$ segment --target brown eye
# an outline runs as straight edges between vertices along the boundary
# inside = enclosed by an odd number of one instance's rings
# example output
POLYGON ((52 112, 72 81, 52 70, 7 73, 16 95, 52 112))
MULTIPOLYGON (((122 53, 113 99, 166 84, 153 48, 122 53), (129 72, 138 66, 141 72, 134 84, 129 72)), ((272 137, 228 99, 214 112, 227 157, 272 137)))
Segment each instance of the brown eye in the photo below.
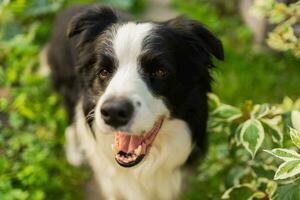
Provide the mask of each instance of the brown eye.
POLYGON ((153 75, 158 78, 165 78, 163 77, 167 76, 168 73, 167 70, 166 70, 162 68, 157 68, 159 69, 156 69, 153 75))
POLYGON ((99 75, 101 79, 106 79, 110 74, 111 73, 107 70, 105 69, 101 69, 103 70, 100 70, 99 75))

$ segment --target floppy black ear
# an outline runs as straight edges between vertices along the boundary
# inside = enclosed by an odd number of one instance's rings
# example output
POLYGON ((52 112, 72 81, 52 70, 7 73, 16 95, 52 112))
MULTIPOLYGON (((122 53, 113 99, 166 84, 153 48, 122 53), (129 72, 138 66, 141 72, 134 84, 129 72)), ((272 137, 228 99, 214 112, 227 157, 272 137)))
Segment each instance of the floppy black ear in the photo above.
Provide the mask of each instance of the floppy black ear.
POLYGON ((67 36, 70 38, 78 34, 82 35, 81 36, 80 40, 78 45, 79 45, 89 40, 93 40, 100 33, 106 28, 112 24, 117 22, 119 17, 118 13, 117 13, 112 9, 108 7, 102 6, 98 6, 92 5, 94 6, 91 6, 85 10, 79 13, 72 18, 68 26, 67 32, 67 36))
POLYGON ((190 34, 197 38, 198 44, 192 44, 196 46, 199 45, 211 54, 215 56, 216 58, 220 60, 224 60, 224 54, 222 42, 202 24, 194 20, 191 20, 183 16, 179 17, 175 18, 168 21, 167 24, 172 27, 176 29, 181 30, 183 33, 190 34))

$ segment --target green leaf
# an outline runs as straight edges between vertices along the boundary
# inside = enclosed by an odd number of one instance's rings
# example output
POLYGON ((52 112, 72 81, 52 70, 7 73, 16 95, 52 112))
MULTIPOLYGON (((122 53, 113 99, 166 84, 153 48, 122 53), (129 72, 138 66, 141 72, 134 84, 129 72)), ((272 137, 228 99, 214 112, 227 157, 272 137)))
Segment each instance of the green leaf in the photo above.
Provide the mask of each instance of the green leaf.
POLYGON ((221 104, 220 100, 218 96, 212 93, 209 93, 208 96, 209 101, 209 105, 210 109, 214 109, 218 108, 221 104))
POLYGON ((266 152, 276 157, 285 161, 289 161, 297 159, 300 159, 300 153, 299 155, 296 151, 287 149, 279 148, 275 149, 270 150, 272 151, 267 150, 263 150, 266 152))
POLYGON ((252 158, 254 158, 257 151, 259 149, 263 142, 265 135, 264 130, 262 125, 258 120, 254 119, 248 119, 243 125, 243 126, 241 130, 241 142, 246 149, 252 156, 252 158))
POLYGON ((283 144, 283 131, 279 129, 281 128, 276 127, 268 127, 271 129, 269 129, 272 136, 273 143, 274 142, 278 144, 281 145, 283 144))
POLYGON ((279 125, 273 123, 273 124, 268 121, 270 120, 262 119, 261 118, 261 123, 262 121, 265 126, 266 130, 266 132, 269 132, 271 134, 273 142, 278 143, 276 144, 282 145, 283 141, 283 132, 282 128, 279 127, 279 125))
POLYGON ((232 187, 225 191, 221 198, 224 199, 232 200, 241 199, 245 200, 250 198, 251 197, 252 197, 255 192, 255 190, 248 185, 239 185, 232 187))
POLYGON ((252 169, 256 176, 256 177, 265 178, 268 180, 271 180, 273 183, 273 178, 275 173, 277 169, 277 167, 269 164, 266 164, 257 162, 257 163, 251 166, 252 169))
POLYGON ((290 136, 292 140, 292 141, 294 144, 295 145, 299 148, 300 148, 300 132, 298 130, 291 128, 290 129, 290 136))
POLYGON ((271 199, 276 200, 294 200, 299 199, 300 195, 300 185, 297 183, 292 183, 290 184, 289 184, 281 186, 278 187, 271 199))
POLYGON ((237 108, 229 105, 223 104, 217 108, 212 114, 214 117, 223 119, 227 121, 231 121, 241 116, 241 112, 240 109, 237 108))
POLYGON ((259 119, 266 116, 270 111, 270 106, 267 104, 263 104, 261 105, 255 105, 252 113, 255 118, 259 119))
POLYGON ((237 145, 240 145, 241 143, 241 132, 243 125, 244 124, 240 124, 236 129, 234 134, 236 135, 234 135, 235 137, 234 136, 237 145))
POLYGON ((296 160, 293 160, 285 162, 279 166, 279 167, 274 177, 275 180, 281 179, 285 179, 290 178, 294 176, 299 174, 300 172, 300 159, 296 160))

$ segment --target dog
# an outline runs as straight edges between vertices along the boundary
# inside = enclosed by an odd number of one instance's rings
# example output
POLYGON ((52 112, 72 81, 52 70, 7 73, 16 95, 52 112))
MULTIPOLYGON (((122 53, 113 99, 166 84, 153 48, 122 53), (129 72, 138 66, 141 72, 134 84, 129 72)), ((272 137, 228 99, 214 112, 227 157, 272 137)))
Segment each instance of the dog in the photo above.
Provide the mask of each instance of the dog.
POLYGON ((208 104, 207 94, 211 89, 211 82, 210 69, 214 67, 212 58, 224 59, 222 43, 203 24, 183 16, 161 22, 133 21, 127 13, 109 7, 98 5, 73 6, 59 14, 53 27, 46 53, 47 61, 50 66, 52 80, 55 88, 62 96, 70 124, 66 130, 66 155, 69 162, 76 166, 87 162, 92 169, 100 189, 105 199, 147 200, 160 199, 164 200, 175 199, 180 192, 183 168, 197 161, 207 150, 207 135, 206 130, 208 115, 208 104))

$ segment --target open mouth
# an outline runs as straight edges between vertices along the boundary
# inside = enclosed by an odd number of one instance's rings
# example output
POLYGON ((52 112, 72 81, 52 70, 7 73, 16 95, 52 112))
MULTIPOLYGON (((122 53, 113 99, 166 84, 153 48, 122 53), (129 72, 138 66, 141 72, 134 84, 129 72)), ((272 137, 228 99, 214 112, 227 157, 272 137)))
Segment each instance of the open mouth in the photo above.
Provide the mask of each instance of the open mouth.
POLYGON ((124 167, 132 167, 136 165, 141 162, 149 150, 154 140, 162 125, 163 121, 163 119, 161 119, 156 122, 155 123, 152 129, 145 134, 141 135, 129 135, 129 133, 118 131, 115 134, 115 143, 113 147, 113 149, 115 153, 115 159, 118 164, 124 167))

